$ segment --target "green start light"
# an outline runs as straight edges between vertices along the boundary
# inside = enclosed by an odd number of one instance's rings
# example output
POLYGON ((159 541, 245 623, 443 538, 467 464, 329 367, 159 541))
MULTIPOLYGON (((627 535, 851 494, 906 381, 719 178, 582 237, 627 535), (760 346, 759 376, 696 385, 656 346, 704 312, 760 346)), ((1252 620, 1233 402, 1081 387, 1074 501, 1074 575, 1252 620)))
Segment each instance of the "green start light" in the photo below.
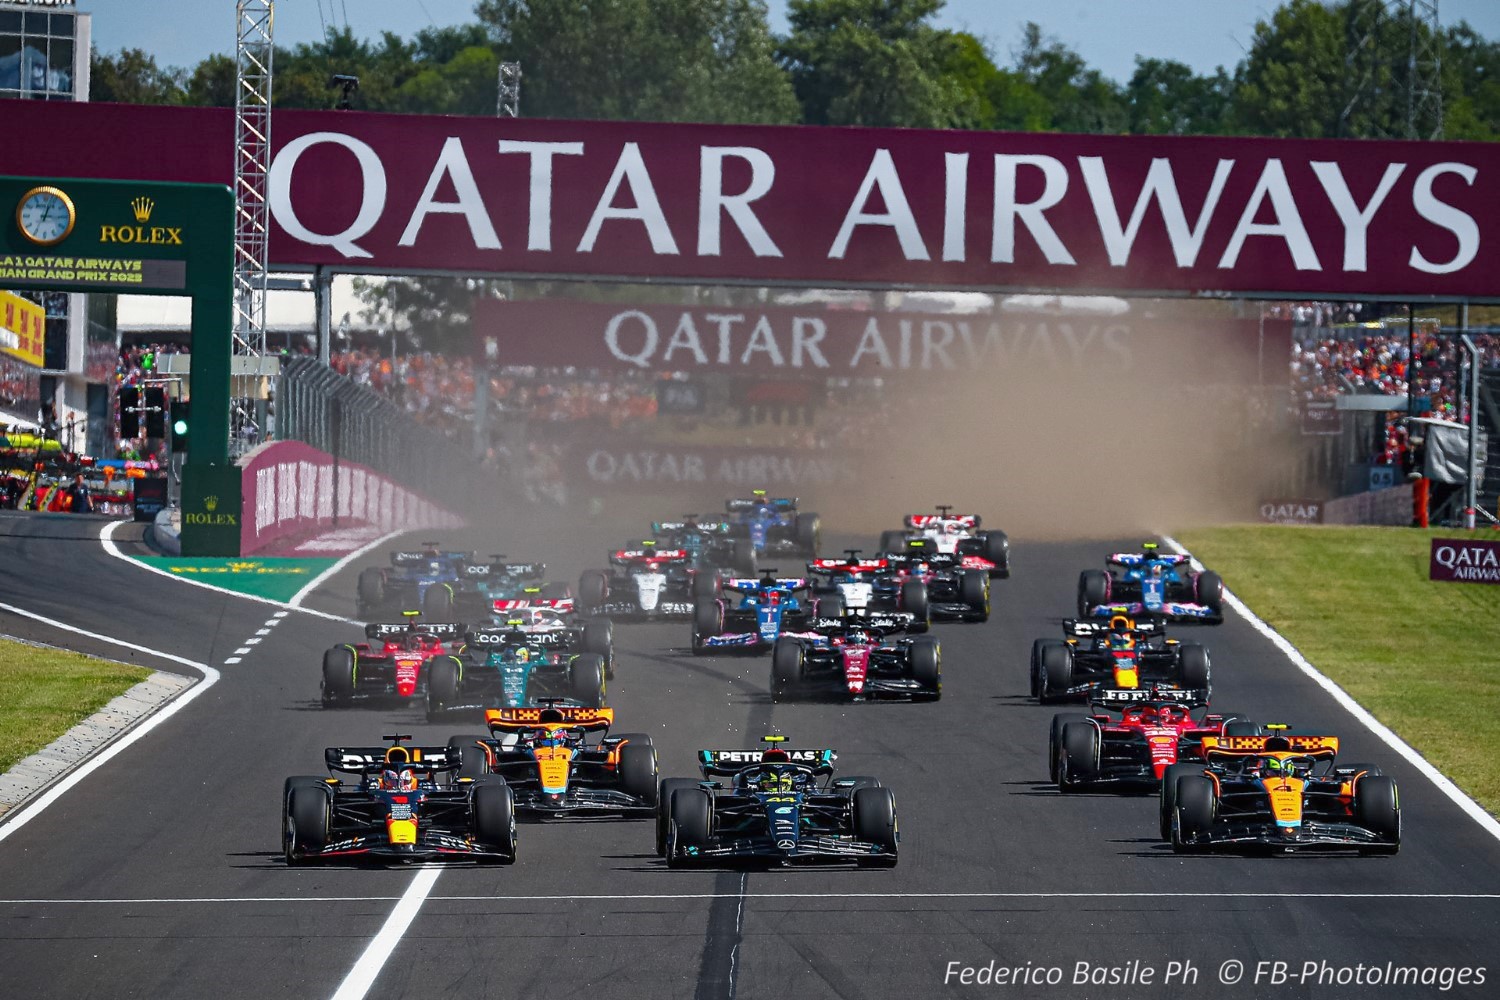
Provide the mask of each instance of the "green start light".
POLYGON ((188 429, 188 424, 186 420, 179 418, 173 422, 172 428, 174 433, 180 436, 186 434, 188 429))

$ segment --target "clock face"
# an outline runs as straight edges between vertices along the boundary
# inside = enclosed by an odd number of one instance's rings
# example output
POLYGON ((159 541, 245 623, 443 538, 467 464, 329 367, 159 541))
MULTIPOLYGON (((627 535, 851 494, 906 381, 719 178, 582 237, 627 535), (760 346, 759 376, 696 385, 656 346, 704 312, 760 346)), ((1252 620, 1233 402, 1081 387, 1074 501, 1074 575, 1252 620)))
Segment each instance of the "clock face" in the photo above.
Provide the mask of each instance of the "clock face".
POLYGON ((71 233, 75 220, 75 210, 73 204, 66 194, 54 187, 38 187, 27 193, 22 199, 17 209, 16 218, 23 235, 33 242, 43 246, 58 244, 71 233))

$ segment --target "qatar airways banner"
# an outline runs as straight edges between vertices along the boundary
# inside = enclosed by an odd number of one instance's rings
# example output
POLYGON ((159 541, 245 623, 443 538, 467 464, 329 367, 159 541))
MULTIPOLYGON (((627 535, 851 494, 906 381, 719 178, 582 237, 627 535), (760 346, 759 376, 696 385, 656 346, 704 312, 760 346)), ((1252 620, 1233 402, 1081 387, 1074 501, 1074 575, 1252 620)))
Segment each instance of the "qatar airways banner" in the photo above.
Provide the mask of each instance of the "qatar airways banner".
MULTIPOLYGON (((1253 293, 1336 298, 1346 295, 1496 297, 1500 246, 1500 144, 1108 136, 404 116, 353 112, 276 111, 270 184, 272 263, 280 268, 319 265, 371 272, 444 271, 825 285, 861 284, 1000 289, 1078 289, 1146 293, 1253 293)), ((0 146, 0 174, 230 183, 233 127, 230 110, 7 101, 0 103, 7 133, 27 140, 0 146)))
POLYGON ((516 301, 478 300, 472 311, 479 353, 503 365, 665 371, 749 375, 875 376, 897 373, 1069 369, 1106 365, 1120 373, 1159 364, 1211 336, 1216 349, 1197 366, 1203 381, 1255 382, 1258 357, 1284 382, 1290 342, 1290 322, 1220 317, 1160 317, 1105 316, 985 315, 968 316, 773 307, 666 306, 548 300, 516 301))
POLYGON ((1433 581, 1472 582, 1500 584, 1500 542, 1463 538, 1433 538, 1431 542, 1429 576, 1433 581))

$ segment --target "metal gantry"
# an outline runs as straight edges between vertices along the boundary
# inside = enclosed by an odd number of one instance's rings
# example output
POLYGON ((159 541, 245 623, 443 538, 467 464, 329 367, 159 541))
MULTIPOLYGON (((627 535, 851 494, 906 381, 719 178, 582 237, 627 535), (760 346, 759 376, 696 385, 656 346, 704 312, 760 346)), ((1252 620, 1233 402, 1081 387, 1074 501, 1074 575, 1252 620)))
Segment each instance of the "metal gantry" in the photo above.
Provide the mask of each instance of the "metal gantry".
POLYGON ((1348 99, 1339 117, 1339 135, 1347 137, 1416 139, 1441 139, 1444 125, 1441 77, 1441 29, 1438 0, 1351 0, 1346 11, 1346 76, 1349 86, 1348 99))
MULTIPOLYGON (((266 351, 265 318, 269 245, 269 177, 272 157, 271 136, 274 0, 236 0, 236 77, 234 175, 235 214, 234 237, 234 356, 260 358, 266 351)), ((243 397, 236 399, 231 420, 232 448, 258 434, 261 422, 254 412, 255 406, 243 397)))
POLYGON ((521 76, 521 66, 519 62, 500 62, 498 72, 498 84, 497 117, 519 117, 521 76))

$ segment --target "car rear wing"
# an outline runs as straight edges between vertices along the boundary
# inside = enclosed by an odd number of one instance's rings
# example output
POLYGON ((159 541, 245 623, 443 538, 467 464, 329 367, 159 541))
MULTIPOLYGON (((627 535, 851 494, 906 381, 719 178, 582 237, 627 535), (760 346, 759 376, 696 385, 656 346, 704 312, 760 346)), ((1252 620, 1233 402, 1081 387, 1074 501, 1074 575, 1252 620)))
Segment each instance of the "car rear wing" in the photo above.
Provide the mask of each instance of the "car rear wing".
POLYGON ((1101 707, 1118 709, 1137 704, 1169 704, 1190 709, 1208 706, 1208 700, 1201 690, 1153 687, 1148 689, 1134 690, 1108 689, 1095 692, 1090 698, 1090 703, 1101 707))
POLYGON ((724 581, 722 585, 723 589, 749 594, 757 592, 762 586, 768 586, 794 590, 806 589, 809 585, 809 580, 805 578, 774 578, 734 578, 724 581))
POLYGON ((591 729, 608 729, 614 722, 614 712, 613 708, 574 706, 553 704, 543 707, 524 707, 485 710, 486 725, 494 732, 523 730, 561 724, 570 728, 591 729))
POLYGON ((399 765, 419 772, 436 773, 456 770, 461 762, 445 747, 400 746, 356 747, 331 747, 325 749, 325 763, 329 771, 354 774, 368 774, 380 771, 392 765, 399 765))
POLYGON ((616 550, 609 558, 612 563, 618 565, 627 565, 634 562, 680 562, 689 559, 686 549, 670 548, 640 547, 616 550))
MULTIPOLYGON (((1089 638, 1107 635, 1110 631, 1110 620, 1103 618, 1094 619, 1066 619, 1062 622, 1064 634, 1070 638, 1089 638)), ((1148 636, 1159 636, 1165 634, 1167 623, 1165 617, 1158 615, 1142 615, 1133 617, 1134 627, 1132 631, 1138 634, 1148 636)), ((1116 613, 1111 607, 1111 618, 1116 613)))
POLYGON ((944 514, 907 514, 904 519, 904 524, 908 529, 917 530, 922 530, 947 524, 955 524, 967 530, 977 530, 982 522, 979 514, 958 514, 946 513, 944 514))
POLYGON ((840 572, 870 572, 886 569, 888 562, 887 558, 874 558, 845 559, 835 558, 819 558, 808 563, 809 574, 830 574, 840 572))
POLYGON ((1165 565, 1175 566, 1187 564, 1190 560, 1190 556, 1183 554, 1164 553, 1159 551, 1149 553, 1134 553, 1124 552, 1110 553, 1106 558, 1106 563, 1110 565, 1131 568, 1141 567, 1153 562, 1165 565))
POLYGON ((732 525, 726 520, 701 522, 697 521, 674 521, 652 522, 652 534, 664 534, 691 531, 697 531, 709 534, 729 534, 732 530, 732 525))
POLYGON ((392 566, 402 568, 430 561, 457 562, 467 562, 472 560, 474 555, 473 551, 429 551, 401 551, 393 552, 390 557, 392 566))
POLYGON ((500 614, 523 609, 544 609, 564 613, 576 611, 576 603, 574 598, 528 598, 521 599, 497 599, 492 601, 493 613, 500 614))
POLYGON ((401 622, 397 623, 370 623, 365 626, 366 638, 372 640, 387 640, 413 633, 422 634, 446 641, 450 641, 463 635, 466 626, 462 623, 418 622, 401 622))
MULTIPOLYGON (((761 763, 767 750, 763 749, 705 749, 697 751, 699 766, 704 777, 733 775, 744 769, 761 763)), ((778 746, 773 748, 778 754, 785 754, 785 762, 810 767, 821 773, 831 773, 838 753, 832 749, 807 749, 785 748, 778 746)))
POLYGON ((546 564, 541 562, 517 563, 492 562, 488 563, 467 563, 462 567, 461 574, 464 578, 481 580, 499 577, 519 578, 529 580, 541 580, 546 575, 546 564))
POLYGON ((465 644, 473 649, 490 650, 515 645, 534 645, 548 647, 568 648, 577 642, 582 629, 570 627, 560 627, 547 631, 527 631, 523 623, 505 628, 471 630, 465 636, 465 644))
POLYGON ((925 564, 931 567, 944 568, 958 566, 962 558, 954 553, 943 553, 927 545, 926 540, 910 540, 903 551, 888 554, 887 559, 892 568, 903 568, 918 564, 925 564))
POLYGON ((890 612, 886 611, 859 616, 852 613, 842 617, 822 617, 811 619, 806 630, 822 634, 829 634, 848 631, 854 629, 863 629, 888 634, 904 631, 910 628, 916 617, 912 612, 890 612))
POLYGON ((1204 736, 1202 743, 1205 756, 1213 754, 1229 757, 1261 755, 1289 751, 1314 756, 1332 756, 1338 752, 1339 737, 1322 735, 1305 735, 1276 734, 1256 736, 1204 736))
POLYGON ((767 504, 779 512, 796 512, 798 504, 798 498, 772 498, 762 496, 751 498, 739 498, 727 500, 725 505, 726 513, 733 514, 748 512, 767 504))

